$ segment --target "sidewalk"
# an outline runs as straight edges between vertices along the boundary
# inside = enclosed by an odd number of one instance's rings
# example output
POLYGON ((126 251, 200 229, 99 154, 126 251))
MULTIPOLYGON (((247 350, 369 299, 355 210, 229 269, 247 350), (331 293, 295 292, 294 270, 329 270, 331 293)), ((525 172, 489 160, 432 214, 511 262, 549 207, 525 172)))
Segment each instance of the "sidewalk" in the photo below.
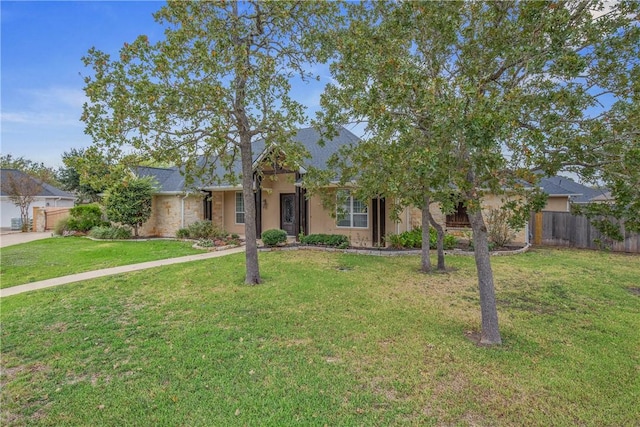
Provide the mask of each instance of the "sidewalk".
POLYGON ((42 289, 66 284, 81 281, 107 276, 136 271, 163 266, 215 258, 237 253, 244 252, 245 246, 225 250, 209 252, 201 254, 153 261, 98 270, 80 273, 26 284, 2 289, 0 289, 0 297, 6 297, 30 291, 42 289))

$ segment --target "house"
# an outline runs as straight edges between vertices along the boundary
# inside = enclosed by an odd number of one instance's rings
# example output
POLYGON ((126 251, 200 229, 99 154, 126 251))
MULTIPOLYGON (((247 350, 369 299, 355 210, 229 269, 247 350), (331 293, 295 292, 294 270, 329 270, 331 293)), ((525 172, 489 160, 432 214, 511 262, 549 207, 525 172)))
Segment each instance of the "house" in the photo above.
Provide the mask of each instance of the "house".
POLYGON ((30 218, 35 207, 74 207, 76 197, 72 194, 45 183, 40 183, 38 180, 23 172, 15 169, 0 169, 0 200, 0 227, 4 228, 16 228, 16 219, 20 219, 20 209, 9 199, 11 191, 8 187, 9 182, 23 183, 31 188, 36 189, 37 193, 34 195, 34 199, 30 206, 30 218), (12 218, 14 223, 12 227, 12 218))
MULTIPOLYGON (((358 143, 358 137, 342 127, 334 138, 319 145, 321 135, 313 128, 299 129, 292 139, 306 148, 310 155, 296 170, 288 170, 267 161, 268 153, 264 149, 264 143, 257 142, 254 146, 254 191, 256 203, 256 215, 258 236, 262 231, 275 228, 284 230, 291 236, 321 233, 347 235, 354 246, 377 246, 383 244, 385 236, 390 233, 401 233, 420 225, 420 211, 416 209, 405 209, 398 221, 391 218, 391 201, 383 199, 359 200, 352 195, 348 188, 330 188, 337 193, 341 192, 341 209, 337 208, 337 195, 335 210, 325 208, 321 196, 315 195, 308 197, 304 182, 305 174, 311 168, 326 169, 328 159, 342 147, 358 143)), ((158 192, 153 196, 151 217, 140 229, 141 235, 174 236, 177 230, 199 220, 209 220, 231 233, 244 234, 244 207, 241 184, 223 180, 213 184, 200 181, 191 186, 187 185, 178 168, 139 167, 136 172, 140 176, 153 176, 158 184, 158 192)), ((468 219, 462 220, 464 212, 459 215, 462 222, 456 224, 454 216, 445 217, 434 210, 436 218, 456 229, 465 229, 468 225, 468 219)), ((500 198, 486 198, 486 207, 501 204, 500 198)), ((515 240, 525 243, 528 234, 524 229, 515 240)), ((218 167, 214 173, 219 177, 224 176, 225 171, 218 167)), ((239 176, 240 168, 239 163, 233 172, 239 176)))
POLYGON ((539 185, 544 192, 548 195, 547 203, 542 211, 571 212, 571 204, 583 204, 609 200, 610 194, 606 188, 592 188, 579 183, 569 178, 560 176, 555 176, 540 179, 539 185))

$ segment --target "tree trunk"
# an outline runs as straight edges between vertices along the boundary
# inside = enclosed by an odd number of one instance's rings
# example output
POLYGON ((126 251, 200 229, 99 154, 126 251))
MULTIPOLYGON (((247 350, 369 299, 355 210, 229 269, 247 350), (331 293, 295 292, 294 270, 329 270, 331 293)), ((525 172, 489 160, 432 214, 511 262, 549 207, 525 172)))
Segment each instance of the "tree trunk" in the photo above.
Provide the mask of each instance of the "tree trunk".
POLYGON ((444 249, 444 230, 442 226, 434 220, 433 216, 429 213, 429 223, 433 226, 437 233, 437 270, 442 271, 446 270, 445 262, 444 249))
POLYGON ((489 345, 498 345, 502 343, 499 328, 493 276, 490 259, 487 233, 487 229, 483 219, 481 211, 479 210, 472 212, 468 212, 469 218, 473 232, 474 252, 478 279, 482 322, 480 344, 489 345))
POLYGON ((249 136, 241 136, 241 141, 240 145, 242 168, 242 180, 244 209, 246 249, 245 253, 246 263, 246 274, 245 283, 253 285, 261 283, 258 260, 256 220, 256 210, 255 199, 253 191, 253 169, 252 165, 253 161, 252 156, 251 141, 249 136))
POLYGON ((243 197, 244 205, 246 274, 245 283, 252 285, 261 283, 258 260, 256 220, 256 205, 253 190, 254 184, 252 146, 252 132, 246 110, 246 85, 251 68, 250 59, 250 47, 251 39, 241 39, 238 34, 240 30, 238 26, 239 11, 237 2, 232 2, 232 15, 235 19, 231 23, 232 30, 231 37, 234 48, 234 54, 237 61, 235 65, 235 88, 234 111, 240 142, 239 144, 241 157, 243 197))
POLYGON ((431 272, 430 251, 429 221, 430 214, 429 209, 430 201, 428 196, 424 196, 424 203, 422 209, 421 223, 422 227, 422 234, 421 257, 421 271, 425 273, 431 272))

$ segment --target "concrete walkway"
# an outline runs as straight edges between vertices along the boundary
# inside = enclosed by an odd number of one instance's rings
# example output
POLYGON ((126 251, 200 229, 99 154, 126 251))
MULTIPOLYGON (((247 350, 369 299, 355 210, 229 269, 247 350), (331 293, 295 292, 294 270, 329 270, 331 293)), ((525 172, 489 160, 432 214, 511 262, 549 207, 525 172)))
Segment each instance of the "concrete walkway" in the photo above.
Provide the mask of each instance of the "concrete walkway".
POLYGON ((0 289, 0 297, 6 297, 30 291, 42 289, 90 279, 113 275, 169 265, 203 260, 220 257, 245 251, 245 246, 225 250, 209 252, 201 254, 187 256, 153 261, 104 269, 86 272, 55 278, 45 280, 12 287, 0 289))

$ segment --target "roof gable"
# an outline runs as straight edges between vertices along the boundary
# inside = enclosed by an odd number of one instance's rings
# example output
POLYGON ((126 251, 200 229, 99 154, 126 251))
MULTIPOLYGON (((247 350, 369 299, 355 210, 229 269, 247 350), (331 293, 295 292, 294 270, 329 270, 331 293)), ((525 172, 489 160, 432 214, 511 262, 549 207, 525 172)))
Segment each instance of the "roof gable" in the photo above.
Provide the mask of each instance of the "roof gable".
MULTIPOLYGON (((291 141, 301 145, 311 154, 300 166, 306 168, 314 167, 320 169, 325 169, 329 158, 342 147, 359 143, 359 138, 349 131, 341 127, 335 137, 329 140, 323 140, 321 134, 317 129, 310 127, 297 130, 291 141), (318 144, 321 140, 325 141, 323 145, 318 144)), ((169 168, 139 167, 135 169, 138 176, 154 176, 159 183, 159 193, 173 193, 184 192, 188 190, 185 179, 178 167, 169 168)), ((210 161, 203 157, 198 160, 198 167, 205 167, 208 163, 213 165, 213 175, 219 178, 220 183, 212 184, 197 178, 191 188, 208 189, 236 186, 236 185, 222 178, 228 173, 218 161, 210 161)), ((252 146, 254 169, 267 156, 266 143, 263 138, 254 142, 252 146)), ((241 173, 241 165, 239 155, 233 164, 232 173, 238 177, 241 173)))
MULTIPOLYGON (((58 198, 75 199, 75 196, 71 193, 62 190, 56 187, 46 183, 40 182, 35 178, 19 170, 13 169, 0 169, 0 182, 6 182, 11 179, 18 180, 28 179, 38 183, 41 188, 40 192, 35 197, 54 198, 58 198)), ((9 196, 9 194, 5 192, 3 186, 0 186, 0 196, 9 196)))

